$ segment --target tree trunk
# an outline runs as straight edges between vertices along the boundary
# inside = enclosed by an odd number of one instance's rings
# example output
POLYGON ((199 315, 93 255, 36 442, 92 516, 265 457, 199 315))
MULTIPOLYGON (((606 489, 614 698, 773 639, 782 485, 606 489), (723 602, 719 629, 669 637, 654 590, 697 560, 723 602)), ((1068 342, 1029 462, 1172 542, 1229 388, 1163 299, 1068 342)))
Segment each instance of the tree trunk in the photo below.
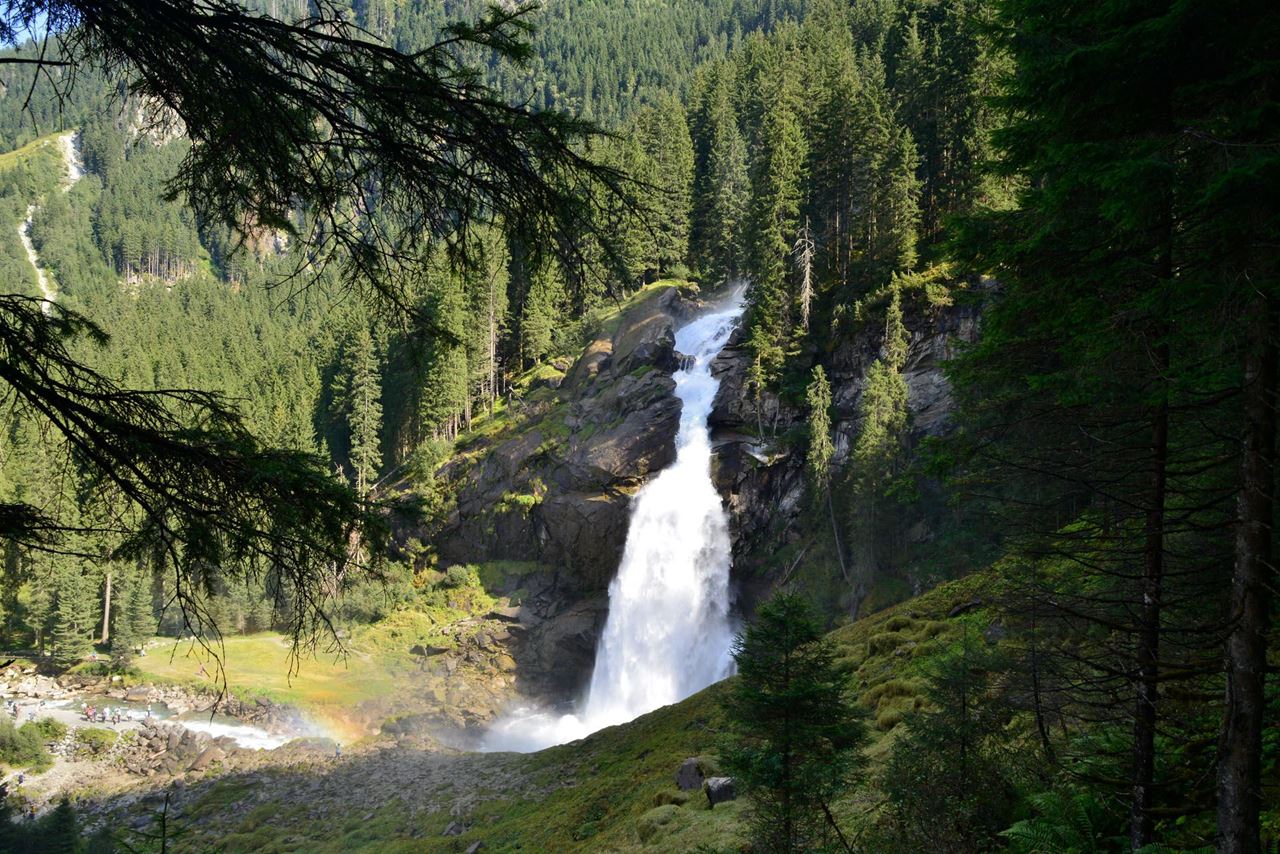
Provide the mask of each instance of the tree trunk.
POLYGON ((827 502, 833 533, 834 543, 842 576, 847 584, 851 581, 845 562, 841 540, 833 505, 830 484, 827 484, 826 488, 827 496, 827 502))
MULTIPOLYGON (((1169 411, 1167 397, 1163 397, 1152 412, 1151 478, 1149 504, 1146 513, 1141 608, 1136 650, 1137 668, 1133 755, 1130 836, 1132 849, 1136 851, 1152 842, 1152 822, 1151 813, 1155 764, 1155 733, 1157 720, 1160 628, 1164 569, 1164 523, 1167 481, 1169 411)), ((1164 383, 1169 363, 1168 343, 1159 342, 1155 353, 1158 382, 1164 383)))
POLYGON ((112 572, 107 572, 105 579, 104 601, 100 643, 104 645, 108 643, 109 639, 109 634, 110 616, 112 597, 112 572))
POLYGON ((1277 425, 1277 318, 1280 308, 1275 300, 1260 296, 1251 306, 1245 365, 1245 432, 1238 506, 1239 510, 1231 599, 1232 630, 1226 641, 1226 709, 1218 756, 1218 852, 1237 854, 1256 854, 1261 851, 1260 825, 1262 732, 1264 724, 1267 639, 1273 579, 1271 526, 1274 512, 1274 472, 1277 425))

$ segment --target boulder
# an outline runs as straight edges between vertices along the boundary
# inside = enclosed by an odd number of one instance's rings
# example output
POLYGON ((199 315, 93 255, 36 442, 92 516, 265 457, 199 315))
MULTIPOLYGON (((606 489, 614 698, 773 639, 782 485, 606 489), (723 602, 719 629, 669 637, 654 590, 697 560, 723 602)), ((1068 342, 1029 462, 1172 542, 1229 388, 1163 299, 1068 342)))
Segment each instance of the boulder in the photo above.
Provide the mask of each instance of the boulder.
POLYGON ((737 796, 734 780, 728 777, 711 777, 705 781, 703 788, 706 794, 710 807, 714 808, 716 804, 736 800, 737 796))
POLYGON ((677 787, 683 791, 701 789, 705 780, 703 771, 697 758, 692 757, 685 760, 676 772, 675 779, 677 787))
POLYGON ((458 836, 465 832, 465 828, 459 821, 451 821, 445 829, 442 835, 448 837, 453 837, 458 836))
POLYGON ((215 746, 204 749, 190 765, 187 770, 194 771, 203 771, 215 763, 225 760, 226 756, 224 752, 221 748, 215 746))
POLYGON ((432 645, 414 644, 409 651, 411 655, 427 657, 443 654, 451 651, 447 648, 432 645))

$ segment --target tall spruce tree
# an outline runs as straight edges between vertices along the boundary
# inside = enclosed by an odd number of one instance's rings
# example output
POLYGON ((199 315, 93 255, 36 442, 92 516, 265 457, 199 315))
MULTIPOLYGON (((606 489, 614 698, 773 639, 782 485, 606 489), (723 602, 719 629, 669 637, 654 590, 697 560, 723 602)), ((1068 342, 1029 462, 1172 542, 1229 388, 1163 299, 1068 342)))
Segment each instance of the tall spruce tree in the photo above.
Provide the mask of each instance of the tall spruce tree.
POLYGON ((793 100, 796 96, 786 74, 777 83, 773 92, 767 94, 760 135, 761 147, 755 162, 747 241, 749 277, 752 283, 751 302, 748 314, 748 343, 759 365, 760 381, 767 385, 776 381, 792 348, 797 311, 791 260, 792 244, 799 229, 801 205, 804 199, 807 145, 793 100))
MULTIPOLYGON (((861 581, 868 579, 881 562, 884 536, 876 536, 891 501, 889 493, 905 459, 908 422, 908 388, 902 373, 908 354, 909 336, 903 320, 900 290, 894 286, 885 314, 884 334, 879 358, 869 367, 859 407, 859 432, 851 451, 851 523, 858 546, 854 562, 861 581)), ((889 538, 892 547, 893 536, 891 531, 889 538)))
POLYGON ((755 620, 735 641, 734 657, 740 671, 724 703, 731 739, 722 753, 727 766, 749 799, 752 843, 770 852, 806 852, 848 848, 831 809, 832 801, 853 785, 853 774, 866 761, 860 752, 865 740, 865 726, 846 693, 845 679, 835 666, 833 646, 820 630, 807 603, 797 595, 779 593, 759 607, 755 620))
POLYGON ((732 98, 732 67, 727 64, 716 67, 710 78, 710 89, 704 96, 704 116, 702 131, 705 138, 705 161, 701 170, 697 203, 700 216, 695 226, 697 264, 712 281, 725 281, 740 275, 744 262, 743 242, 746 213, 750 190, 746 145, 740 130, 732 98))
POLYGON ((354 484, 358 494, 367 495, 376 479, 381 463, 382 404, 381 371, 378 354, 366 324, 359 323, 348 353, 350 361, 350 379, 345 402, 345 413, 350 436, 350 458, 354 476, 354 484))
MULTIPOLYGON (((1261 118, 1254 105, 1268 86, 1263 57, 1275 57, 1276 21, 1260 4, 1240 4, 1228 14, 1204 4, 1157 6, 1129 1, 1095 5, 1086 16, 1063 16, 1059 6, 1039 0, 1006 0, 997 5, 1001 45, 1016 61, 1002 104, 1007 126, 998 136, 1005 173, 1023 180, 1018 211, 989 213, 971 223, 960 245, 975 269, 998 274, 1002 288, 986 316, 981 344, 961 359, 955 373, 975 451, 973 472, 987 483, 1004 482, 997 500, 1006 525, 1029 555, 1069 562, 1075 574, 1025 579, 1042 612, 1064 621, 1106 628, 1111 643, 1068 652, 1071 669, 1063 687, 1074 700, 1128 730, 1129 841, 1135 851, 1152 842, 1171 775, 1200 773, 1162 762, 1155 738, 1182 725, 1178 685, 1211 667, 1218 653, 1207 643, 1218 626, 1243 620, 1256 638, 1258 599, 1245 592, 1239 613, 1226 612, 1225 579, 1219 568, 1231 562, 1232 499, 1246 480, 1255 497, 1270 495, 1266 479, 1250 479, 1232 435, 1265 436, 1270 427, 1237 408, 1246 352, 1264 357, 1275 334, 1265 323, 1247 348, 1220 326, 1243 325, 1244 310, 1266 318, 1277 278, 1277 252, 1262 234, 1276 222, 1275 194, 1260 191, 1259 175, 1275 175, 1277 120, 1261 118)), ((1242 747, 1262 723, 1256 641, 1229 695, 1224 773, 1219 801, 1224 850, 1257 851, 1256 749, 1242 747)), ((1255 549, 1268 546, 1247 536, 1237 539, 1236 566, 1248 573, 1255 549)))
POLYGON ((87 575, 80 561, 74 558, 63 557, 57 561, 54 579, 54 602, 52 618, 52 649, 54 663, 60 667, 69 667, 80 662, 93 650, 92 632, 96 625, 96 586, 87 575))

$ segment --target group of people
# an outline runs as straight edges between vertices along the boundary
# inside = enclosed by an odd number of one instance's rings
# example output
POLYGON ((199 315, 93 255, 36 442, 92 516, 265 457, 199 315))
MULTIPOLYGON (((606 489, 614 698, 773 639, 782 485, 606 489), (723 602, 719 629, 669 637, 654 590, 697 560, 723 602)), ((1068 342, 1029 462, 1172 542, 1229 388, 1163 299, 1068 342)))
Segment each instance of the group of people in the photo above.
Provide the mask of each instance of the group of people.
MULTIPOLYGON (((101 708, 82 702, 82 713, 86 721, 92 722, 120 724, 123 713, 119 707, 114 708, 109 706, 101 708)), ((149 705, 144 716, 148 718, 152 715, 149 705)))
MULTIPOLYGON (((16 724, 21 719, 22 709, 18 704, 16 700, 5 700, 5 711, 11 715, 16 724)), ((27 709, 27 721, 35 721, 38 711, 43 711, 45 704, 45 700, 40 700, 37 704, 27 709)))

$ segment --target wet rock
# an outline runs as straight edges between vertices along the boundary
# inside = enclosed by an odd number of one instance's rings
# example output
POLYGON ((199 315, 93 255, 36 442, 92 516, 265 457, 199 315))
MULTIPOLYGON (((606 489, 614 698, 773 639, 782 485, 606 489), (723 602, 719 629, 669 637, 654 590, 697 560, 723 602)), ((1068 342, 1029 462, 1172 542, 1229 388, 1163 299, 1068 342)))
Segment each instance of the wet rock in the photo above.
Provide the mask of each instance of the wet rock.
MULTIPOLYGON (((445 561, 535 560, 560 568, 561 582, 567 589, 593 592, 606 587, 617 565, 625 536, 630 496, 641 481, 674 460, 674 441, 680 416, 670 372, 675 368, 674 333, 680 299, 675 289, 658 290, 629 309, 613 330, 591 343, 571 368, 557 394, 529 401, 524 428, 480 454, 450 462, 436 477, 457 487, 456 511, 425 530, 405 530, 398 535, 433 542, 445 561), (513 502, 502 500, 507 494, 531 495, 535 501, 513 502), (530 492, 527 486, 535 481, 545 485, 545 492, 530 492)), ((523 611, 498 616, 511 621, 524 621, 523 611)))
POLYGON ((728 777, 711 777, 704 782, 704 788, 709 804, 713 808, 717 804, 737 799, 736 787, 733 779, 728 777))

